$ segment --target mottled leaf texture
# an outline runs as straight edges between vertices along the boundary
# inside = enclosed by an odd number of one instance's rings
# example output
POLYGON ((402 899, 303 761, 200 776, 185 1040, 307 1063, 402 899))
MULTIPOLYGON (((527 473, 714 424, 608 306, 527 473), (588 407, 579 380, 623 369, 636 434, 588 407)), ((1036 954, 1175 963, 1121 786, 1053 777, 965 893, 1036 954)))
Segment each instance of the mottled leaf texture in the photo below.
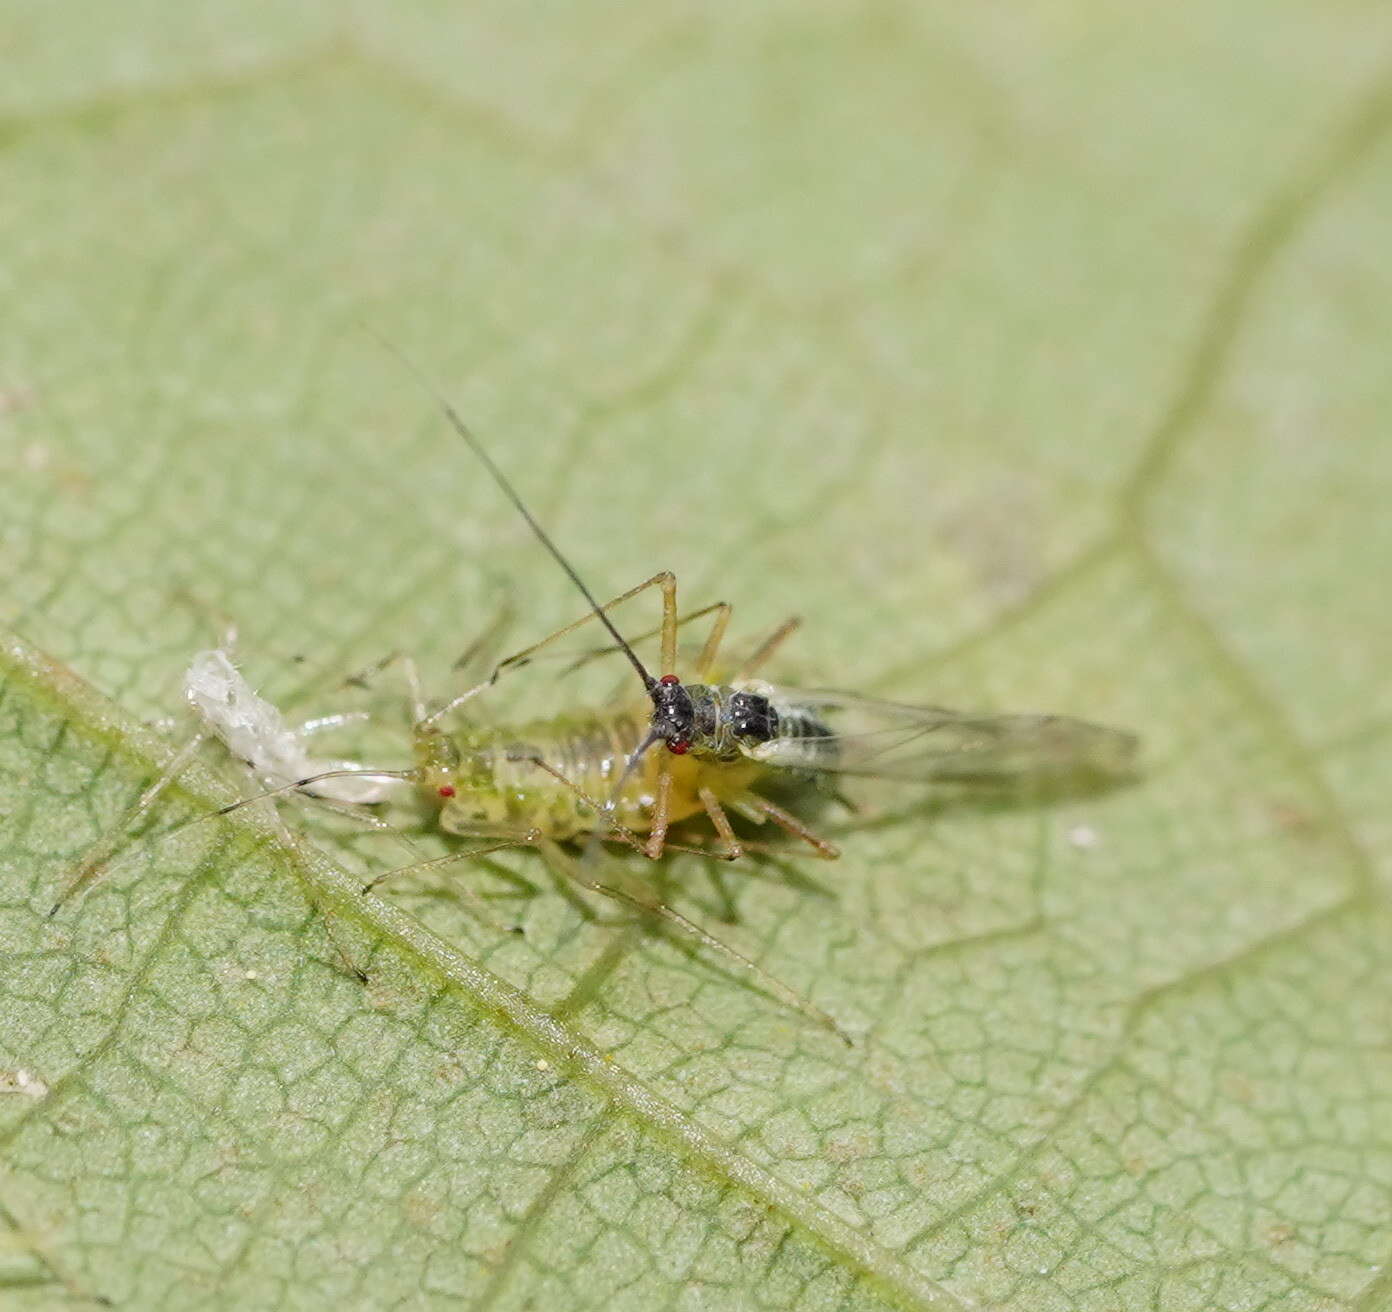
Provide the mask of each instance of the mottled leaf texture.
MULTIPOLYGON (((1392 369, 1392 11, 1382 4, 784 3, 8 3, 0 4, 0 1135, 0 1304, 17 1309, 1005 1308, 1017 1312, 1371 1312, 1392 1300, 1392 918, 1388 901, 1392 369), (825 815, 844 860, 627 869, 841 1023, 849 1049, 723 958, 563 889, 525 852, 401 881, 364 900, 361 873, 409 860, 411 848, 305 804, 173 830, 249 785, 211 753, 145 819, 142 841, 81 899, 45 917, 71 866, 150 781, 181 738, 179 672, 233 620, 247 677, 302 715, 371 709, 362 751, 384 765, 408 759, 398 670, 347 689, 343 677, 395 648, 416 654, 433 693, 459 686, 450 664, 510 597, 520 643, 579 613, 576 598, 411 379, 362 327, 393 338, 448 388, 599 591, 673 568, 690 605, 728 599, 746 647, 792 612, 807 621, 772 676, 911 702, 1074 714, 1140 731, 1147 764, 1136 786, 1026 806, 870 791, 858 822, 825 815)), ((579 695, 542 662, 513 678, 508 714, 579 695)), ((407 806, 417 850, 445 850, 407 806)))

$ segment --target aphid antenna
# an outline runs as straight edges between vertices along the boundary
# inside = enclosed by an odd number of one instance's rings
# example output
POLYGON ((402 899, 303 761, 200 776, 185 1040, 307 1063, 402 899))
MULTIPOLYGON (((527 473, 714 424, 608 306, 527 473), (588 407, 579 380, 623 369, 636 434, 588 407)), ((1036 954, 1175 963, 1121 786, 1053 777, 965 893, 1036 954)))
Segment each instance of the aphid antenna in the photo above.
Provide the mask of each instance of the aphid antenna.
POLYGON ((303 790, 322 781, 338 778, 387 779, 411 782, 416 778, 414 771, 346 768, 336 768, 319 772, 262 791, 228 804, 176 826, 170 830, 171 834, 181 830, 231 813, 260 801, 303 790))
MULTIPOLYGON (((535 536, 583 596, 593 612, 631 663, 647 691, 651 693, 658 683, 643 664, 632 647, 616 627, 571 563, 535 518, 514 487, 432 377, 397 345, 369 326, 364 324, 365 329, 399 360, 433 399, 455 431, 481 462, 492 478, 521 515, 535 536)), ((635 760, 652 742, 648 742, 633 755, 635 760)))

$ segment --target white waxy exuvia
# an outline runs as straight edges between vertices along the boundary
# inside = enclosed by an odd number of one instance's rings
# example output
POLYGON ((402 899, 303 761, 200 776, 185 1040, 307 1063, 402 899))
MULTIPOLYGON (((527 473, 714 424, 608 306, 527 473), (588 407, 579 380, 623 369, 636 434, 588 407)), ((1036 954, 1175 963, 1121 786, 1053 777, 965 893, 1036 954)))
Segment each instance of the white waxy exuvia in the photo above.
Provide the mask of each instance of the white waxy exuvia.
MULTIPOLYGON (((190 663, 184 681, 185 696, 197 715, 233 755, 245 762, 268 788, 283 787, 324 771, 367 769, 357 761, 316 758, 308 753, 304 744, 312 726, 289 727, 279 709, 256 693, 225 651, 220 648, 198 653, 190 663)), ((401 781, 364 776, 323 779, 303 786, 305 792, 337 802, 362 805, 383 802, 402 786, 401 781)), ((339 721, 332 718, 316 723, 320 728, 339 721)))

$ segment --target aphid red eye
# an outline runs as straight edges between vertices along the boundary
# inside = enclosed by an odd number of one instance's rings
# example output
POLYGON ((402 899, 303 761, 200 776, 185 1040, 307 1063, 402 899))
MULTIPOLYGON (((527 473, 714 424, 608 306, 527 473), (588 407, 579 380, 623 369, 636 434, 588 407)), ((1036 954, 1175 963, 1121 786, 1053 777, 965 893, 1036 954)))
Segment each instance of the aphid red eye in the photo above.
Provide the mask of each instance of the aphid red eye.
POLYGON ((668 743, 667 745, 670 752, 677 755, 685 755, 690 749, 691 743, 686 740, 676 740, 668 743))
POLYGON ((659 683, 663 685, 670 686, 678 684, 680 681, 677 675, 673 674, 667 674, 660 678, 659 683))
POLYGON ((456 796, 456 790, 454 786, 450 785, 442 785, 438 787, 438 795, 442 798, 452 798, 456 796))

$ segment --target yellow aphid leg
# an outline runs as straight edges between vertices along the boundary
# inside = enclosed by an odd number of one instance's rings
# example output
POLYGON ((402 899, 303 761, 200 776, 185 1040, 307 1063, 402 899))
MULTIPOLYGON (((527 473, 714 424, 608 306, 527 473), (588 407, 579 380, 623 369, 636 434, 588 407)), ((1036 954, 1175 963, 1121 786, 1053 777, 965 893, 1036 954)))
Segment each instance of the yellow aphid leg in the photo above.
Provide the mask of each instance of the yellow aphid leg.
POLYGON ((732 807, 747 818, 757 823, 770 821, 789 834, 802 840, 810 846, 820 858, 827 860, 839 859, 840 848, 817 835, 797 817, 767 799, 752 793, 747 793, 731 801, 732 807))

